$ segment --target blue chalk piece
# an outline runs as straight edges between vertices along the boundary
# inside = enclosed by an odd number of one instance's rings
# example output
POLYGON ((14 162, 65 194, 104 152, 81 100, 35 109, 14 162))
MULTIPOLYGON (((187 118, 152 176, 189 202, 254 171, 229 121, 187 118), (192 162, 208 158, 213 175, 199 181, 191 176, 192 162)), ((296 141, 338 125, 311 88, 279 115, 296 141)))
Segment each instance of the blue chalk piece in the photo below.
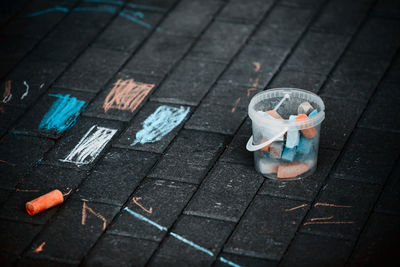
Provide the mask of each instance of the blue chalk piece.
MULTIPOLYGON (((284 145, 288 148, 292 148, 296 147, 299 143, 299 141, 300 135, 298 130, 289 130, 287 133, 286 144, 284 145)), ((296 116, 292 115, 289 117, 289 121, 291 121, 296 120, 296 116)))
POLYGON ((284 159, 289 161, 293 161, 295 157, 296 153, 296 148, 289 148, 285 147, 282 154, 282 159, 284 159))
POLYGON ((314 109, 308 116, 309 118, 314 116, 318 114, 318 113, 317 109, 314 109))
POLYGON ((169 133, 176 127, 183 122, 190 110, 189 106, 186 108, 182 106, 178 108, 163 105, 157 108, 155 112, 150 115, 142 124, 144 128, 136 133, 136 140, 130 145, 133 146, 138 143, 143 144, 148 143, 152 143, 160 140, 169 133))
POLYGON ((306 154, 310 153, 311 150, 313 146, 313 139, 308 139, 303 136, 300 137, 299 145, 297 146, 297 150, 303 153, 307 153, 306 154))
POLYGON ((73 126, 76 122, 79 115, 83 111, 86 106, 85 101, 79 100, 74 97, 72 97, 68 94, 64 95, 58 94, 49 94, 49 96, 57 97, 58 98, 52 105, 49 110, 44 116, 41 121, 39 126, 39 130, 54 130, 59 133, 61 133, 66 130, 73 126))

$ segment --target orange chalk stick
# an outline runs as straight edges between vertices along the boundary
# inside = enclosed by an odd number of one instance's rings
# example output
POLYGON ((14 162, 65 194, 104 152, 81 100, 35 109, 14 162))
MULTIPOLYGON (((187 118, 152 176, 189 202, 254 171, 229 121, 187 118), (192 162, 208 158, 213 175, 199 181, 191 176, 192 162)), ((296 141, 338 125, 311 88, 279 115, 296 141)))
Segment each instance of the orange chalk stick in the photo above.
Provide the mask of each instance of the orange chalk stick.
MULTIPOLYGON (((270 147, 271 145, 272 144, 268 145, 260 149, 261 151, 268 152, 270 151, 270 147)), ((265 138, 264 137, 261 141, 261 143, 267 142, 269 140, 265 138)))
POLYGON ((278 168, 277 177, 280 178, 294 178, 308 171, 310 168, 306 163, 298 162, 295 162, 287 164, 283 165, 280 165, 278 168))
MULTIPOLYGON (((310 127, 312 128, 302 129, 301 131, 304 137, 311 139, 316 136, 317 132, 316 128, 314 127, 310 127)), ((308 116, 305 114, 301 114, 296 117, 296 120, 300 120, 307 119, 308 121, 308 116)))
POLYGON ((269 110, 267 111, 266 112, 266 113, 276 119, 281 119, 281 120, 283 119, 280 115, 276 110, 269 110))
POLYGON ((48 209, 57 205, 63 203, 64 199, 62 192, 56 189, 48 193, 37 198, 26 203, 26 209, 29 215, 33 216, 34 215, 48 209))

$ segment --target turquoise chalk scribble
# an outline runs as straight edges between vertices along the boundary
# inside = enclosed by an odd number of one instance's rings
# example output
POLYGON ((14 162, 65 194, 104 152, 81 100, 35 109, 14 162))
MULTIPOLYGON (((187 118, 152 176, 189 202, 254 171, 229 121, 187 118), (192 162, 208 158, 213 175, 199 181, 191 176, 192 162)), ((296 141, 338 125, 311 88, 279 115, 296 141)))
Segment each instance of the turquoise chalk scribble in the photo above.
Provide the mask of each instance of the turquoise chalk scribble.
POLYGON ((58 94, 49 94, 49 96, 57 97, 58 98, 52 105, 47 113, 43 117, 39 126, 39 129, 50 130, 54 130, 59 133, 64 131, 73 126, 76 122, 78 117, 83 110, 86 106, 85 101, 79 100, 74 97, 72 97, 68 94, 64 95, 58 94))
POLYGON ((157 108, 155 112, 150 115, 142 124, 144 128, 136 133, 136 140, 130 145, 133 146, 138 143, 143 144, 148 143, 152 143, 160 140, 169 133, 182 122, 190 111, 189 107, 186 108, 182 106, 178 108, 163 105, 157 108))

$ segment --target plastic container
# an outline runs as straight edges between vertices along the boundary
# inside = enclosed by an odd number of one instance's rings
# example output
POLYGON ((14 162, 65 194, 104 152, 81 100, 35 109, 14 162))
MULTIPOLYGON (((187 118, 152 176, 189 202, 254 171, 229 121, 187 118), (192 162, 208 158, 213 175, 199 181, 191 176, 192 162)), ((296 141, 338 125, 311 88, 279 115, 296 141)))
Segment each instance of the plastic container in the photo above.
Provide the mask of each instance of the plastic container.
POLYGON ((249 140, 246 147, 250 151, 254 151, 254 157, 255 169, 267 178, 283 180, 295 180, 304 178, 314 173, 316 169, 317 163, 320 133, 321 124, 325 117, 325 107, 321 98, 315 94, 306 90, 291 88, 277 88, 264 91, 257 94, 251 99, 248 110, 248 114, 252 121, 252 135, 249 140), (298 107, 311 106, 314 110, 305 110, 298 107))

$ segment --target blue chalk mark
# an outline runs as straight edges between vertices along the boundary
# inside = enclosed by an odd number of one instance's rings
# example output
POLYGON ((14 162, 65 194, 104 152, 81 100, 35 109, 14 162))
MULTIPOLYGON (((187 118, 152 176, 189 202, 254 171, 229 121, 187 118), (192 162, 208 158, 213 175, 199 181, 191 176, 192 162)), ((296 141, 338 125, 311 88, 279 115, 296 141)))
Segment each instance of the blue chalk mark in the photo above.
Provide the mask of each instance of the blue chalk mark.
POLYGON ((220 260, 222 262, 234 267, 241 267, 241 266, 224 258, 223 257, 219 257, 218 260, 220 260))
POLYGON ((135 4, 129 3, 128 6, 135 9, 139 9, 153 11, 165 12, 166 10, 162 8, 157 7, 149 5, 135 4))
POLYGON ((285 147, 282 154, 282 159, 284 159, 292 162, 293 161, 296 154, 296 148, 289 148, 285 147))
POLYGON ((301 136, 300 139, 299 146, 298 144, 297 150, 301 152, 306 153, 308 154, 311 150, 313 145, 313 139, 308 139, 303 136, 301 136))
POLYGON ((211 256, 214 256, 214 254, 209 250, 200 246, 189 240, 175 233, 171 232, 170 235, 174 236, 174 237, 183 242, 207 254, 211 256))
POLYGON ((72 11, 96 11, 103 12, 114 13, 116 10, 116 8, 112 6, 101 6, 97 7, 78 7, 73 9, 72 11))
MULTIPOLYGON (((299 141, 299 139, 300 135, 298 130, 289 130, 287 133, 286 144, 284 145, 288 148, 293 148, 298 145, 299 141)), ((293 121, 296 120, 296 116, 294 115, 290 115, 289 120, 289 121, 293 121)))
POLYGON ((309 118, 314 116, 318 114, 318 113, 317 109, 314 109, 308 116, 309 118))
POLYGON ((60 133, 66 130, 71 127, 76 123, 77 119, 86 106, 85 101, 79 100, 74 97, 72 97, 68 94, 64 95, 58 94, 49 94, 49 96, 57 97, 58 98, 52 105, 49 110, 44 116, 40 122, 39 129, 51 130, 55 130, 60 133))
POLYGON ((127 13, 129 13, 127 14, 135 17, 144 18, 144 14, 142 12, 138 11, 133 11, 128 9, 124 9, 120 12, 127 13))
POLYGON ((31 17, 42 15, 47 13, 56 12, 58 12, 57 11, 66 13, 69 12, 69 9, 61 6, 56 6, 53 8, 51 8, 36 12, 28 14, 28 15, 26 16, 31 17))
POLYGON ((144 128, 136 133, 136 140, 130 145, 133 146, 138 143, 142 144, 149 143, 153 143, 160 140, 169 133, 183 121, 186 117, 190 110, 189 106, 186 108, 182 106, 178 108, 162 105, 157 108, 155 112, 153 112, 142 124, 144 128))
POLYGON ((123 208, 132 215, 139 219, 148 223, 154 226, 160 230, 163 231, 167 231, 167 228, 158 224, 155 222, 137 213, 133 211, 127 207, 123 208))
POLYGON ((145 22, 140 20, 129 14, 128 13, 133 11, 124 10, 122 11, 121 11, 119 15, 129 20, 142 26, 146 28, 151 29, 152 27, 151 25, 145 22))
POLYGON ((110 4, 123 5, 124 3, 123 1, 115 0, 85 0, 82 2, 91 3, 103 3, 110 4))

